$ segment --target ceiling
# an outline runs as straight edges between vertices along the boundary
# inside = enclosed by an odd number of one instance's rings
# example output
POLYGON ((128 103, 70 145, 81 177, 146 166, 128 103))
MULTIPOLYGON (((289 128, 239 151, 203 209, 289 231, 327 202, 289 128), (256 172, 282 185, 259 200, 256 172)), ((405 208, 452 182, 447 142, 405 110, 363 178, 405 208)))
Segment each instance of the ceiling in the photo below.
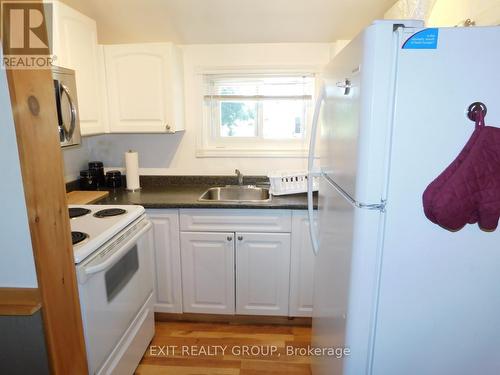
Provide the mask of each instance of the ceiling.
POLYGON ((331 42, 341 39, 350 39, 373 19, 381 18, 396 0, 62 0, 67 4, 95 19, 98 25, 99 41, 104 44, 115 43, 170 41, 186 44, 229 43, 268 43, 291 42, 331 42))

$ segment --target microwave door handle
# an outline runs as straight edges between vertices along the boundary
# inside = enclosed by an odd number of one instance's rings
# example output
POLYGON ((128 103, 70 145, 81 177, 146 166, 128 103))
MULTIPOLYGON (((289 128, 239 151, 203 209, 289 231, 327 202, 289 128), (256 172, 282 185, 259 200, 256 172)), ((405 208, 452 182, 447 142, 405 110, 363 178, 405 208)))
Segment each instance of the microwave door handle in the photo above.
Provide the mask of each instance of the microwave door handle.
POLYGON ((314 167, 315 152, 319 118, 322 103, 326 95, 325 87, 322 87, 316 102, 314 112, 312 123, 308 159, 307 197, 308 207, 309 229, 313 251, 314 255, 318 255, 319 249, 319 242, 314 223, 313 188, 313 180, 315 176, 321 175, 313 171, 314 167))
POLYGON ((66 140, 69 141, 72 137, 75 130, 76 124, 76 108, 74 104, 69 91, 67 87, 62 83, 60 83, 61 91, 63 93, 66 95, 68 100, 70 113, 70 125, 68 130, 62 119, 62 125, 65 131, 66 140))
POLYGON ((57 80, 53 80, 54 84, 55 93, 56 107, 58 119, 58 125, 60 126, 62 125, 61 106, 61 95, 60 82, 57 80))
POLYGON ((138 232, 117 250, 108 258, 100 263, 91 266, 85 267, 84 271, 85 275, 91 275, 102 271, 108 269, 118 262, 122 257, 125 254, 130 250, 141 236, 147 232, 152 228, 152 224, 148 221, 146 225, 138 232))

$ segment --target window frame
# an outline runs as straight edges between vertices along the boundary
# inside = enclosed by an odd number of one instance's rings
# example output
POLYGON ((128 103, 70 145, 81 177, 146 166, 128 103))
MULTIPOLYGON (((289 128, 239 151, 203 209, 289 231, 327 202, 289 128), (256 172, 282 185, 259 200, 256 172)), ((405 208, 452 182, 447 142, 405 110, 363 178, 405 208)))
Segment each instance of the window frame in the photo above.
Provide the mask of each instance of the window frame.
MULTIPOLYGON (((318 88, 320 67, 316 66, 285 69, 255 69, 250 70, 242 69, 226 69, 222 70, 204 69, 199 69, 199 98, 203 116, 199 129, 197 140, 196 157, 297 157, 302 158, 307 157, 307 151, 309 142, 311 121, 318 88), (246 77, 253 75, 258 76, 311 76, 313 86, 312 97, 307 106, 304 127, 304 137, 300 139, 272 139, 266 140, 261 137, 222 137, 214 132, 220 132, 220 126, 212 124, 214 106, 218 112, 214 115, 220 118, 220 105, 215 106, 207 105, 205 88, 207 75, 228 75, 246 77)), ((257 126, 263 127, 263 117, 257 122, 257 126)), ((259 114, 263 116, 262 109, 259 114)), ((260 133, 263 136, 263 128, 260 133)))

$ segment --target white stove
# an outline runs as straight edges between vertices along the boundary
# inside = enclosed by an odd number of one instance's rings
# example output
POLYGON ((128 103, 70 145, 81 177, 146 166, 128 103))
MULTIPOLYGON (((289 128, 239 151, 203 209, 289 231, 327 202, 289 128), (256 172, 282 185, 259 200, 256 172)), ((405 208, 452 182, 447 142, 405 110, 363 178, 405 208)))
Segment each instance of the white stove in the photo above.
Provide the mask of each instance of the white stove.
MULTIPOLYGON (((145 210, 142 206, 134 205, 116 205, 111 206, 105 205, 68 205, 71 218, 74 210, 74 215, 81 215, 70 219, 71 228, 72 232, 78 232, 82 234, 83 241, 73 244, 75 263, 78 264, 130 224, 145 214, 145 210), (106 211, 111 215, 114 213, 123 212, 114 216, 107 216, 106 211), (98 214, 105 211, 101 218, 98 214)), ((75 233, 72 238, 75 239, 75 233)))
POLYGON ((153 307, 154 283, 153 279, 154 267, 152 224, 148 219, 142 206, 132 205, 109 206, 105 205, 70 205, 69 211, 80 300, 89 368, 89 372, 96 375, 113 374, 133 374, 154 334, 154 314, 153 307))

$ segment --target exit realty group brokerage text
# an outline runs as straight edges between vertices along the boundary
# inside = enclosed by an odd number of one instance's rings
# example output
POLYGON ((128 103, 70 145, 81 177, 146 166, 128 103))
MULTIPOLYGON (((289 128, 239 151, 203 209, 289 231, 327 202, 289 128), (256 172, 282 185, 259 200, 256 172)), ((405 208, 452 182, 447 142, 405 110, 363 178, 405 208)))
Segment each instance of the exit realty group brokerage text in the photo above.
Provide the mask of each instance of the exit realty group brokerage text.
POLYGON ((149 355, 153 357, 164 356, 190 356, 194 357, 201 356, 220 356, 229 355, 247 357, 271 357, 275 356, 280 357, 282 354, 286 356, 323 356, 334 357, 339 359, 350 355, 350 349, 346 347, 326 347, 322 348, 309 346, 305 347, 297 347, 288 345, 283 347, 275 346, 271 345, 267 346, 251 345, 232 346, 224 345, 204 345, 200 346, 192 345, 151 345, 149 349, 149 355))

